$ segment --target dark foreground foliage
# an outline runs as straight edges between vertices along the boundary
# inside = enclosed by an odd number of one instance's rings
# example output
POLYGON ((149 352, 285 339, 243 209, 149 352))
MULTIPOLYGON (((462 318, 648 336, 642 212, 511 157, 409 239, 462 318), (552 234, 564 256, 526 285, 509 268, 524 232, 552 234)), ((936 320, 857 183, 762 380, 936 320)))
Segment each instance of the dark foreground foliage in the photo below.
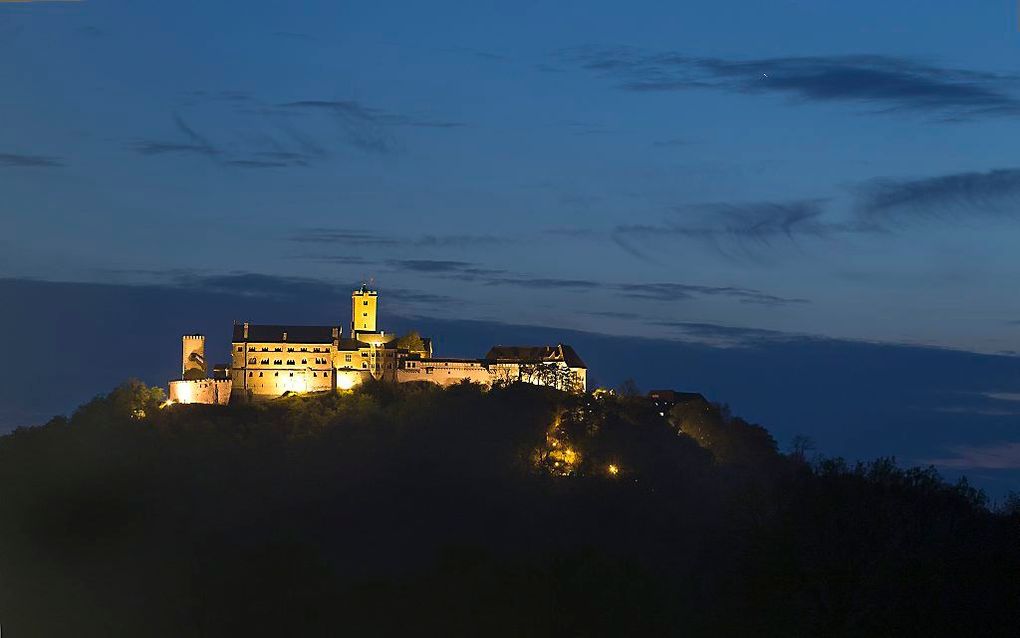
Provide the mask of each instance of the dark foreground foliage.
POLYGON ((159 407, 159 392, 129 383, 72 415, 0 439, 0 623, 8 636, 325 636, 418 635, 477 636, 722 635, 811 636, 1015 635, 1020 584, 1020 517, 986 509, 980 494, 964 485, 947 486, 930 470, 900 470, 888 460, 857 466, 780 455, 768 433, 705 404, 675 410, 671 425, 639 397, 578 397, 530 386, 498 388, 369 385, 344 395, 292 397, 261 405, 159 407))

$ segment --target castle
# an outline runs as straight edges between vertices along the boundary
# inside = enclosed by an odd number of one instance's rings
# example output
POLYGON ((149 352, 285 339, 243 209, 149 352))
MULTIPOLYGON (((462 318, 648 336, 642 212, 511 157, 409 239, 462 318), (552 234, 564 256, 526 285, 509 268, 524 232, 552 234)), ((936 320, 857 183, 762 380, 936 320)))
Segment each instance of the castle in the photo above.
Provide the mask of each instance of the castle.
POLYGON ((347 390, 370 379, 399 383, 421 381, 445 386, 467 381, 490 386, 497 383, 524 382, 575 392, 586 391, 587 367, 570 345, 540 346, 493 346, 482 359, 434 357, 431 340, 414 333, 400 337, 377 329, 378 293, 364 285, 353 292, 350 335, 345 337, 341 326, 274 325, 235 323, 231 342, 231 362, 214 367, 212 378, 208 375, 204 336, 191 334, 183 337, 182 376, 169 384, 169 400, 176 403, 226 404, 232 401, 264 400, 279 397, 285 394, 347 390))

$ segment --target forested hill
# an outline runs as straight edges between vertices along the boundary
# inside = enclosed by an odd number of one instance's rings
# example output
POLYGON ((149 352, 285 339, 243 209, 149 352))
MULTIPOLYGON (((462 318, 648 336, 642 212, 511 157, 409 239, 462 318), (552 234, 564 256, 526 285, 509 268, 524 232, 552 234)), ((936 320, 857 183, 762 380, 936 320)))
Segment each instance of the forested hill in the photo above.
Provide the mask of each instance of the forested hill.
POLYGON ((687 403, 664 420, 641 396, 571 395, 523 384, 499 389, 371 384, 341 395, 291 397, 256 405, 159 407, 162 392, 131 382, 42 427, 22 429, 0 440, 0 625, 9 636, 600 636, 731 636, 971 636, 1015 634, 1020 594, 1020 507, 989 510, 981 494, 964 485, 947 485, 930 469, 899 469, 890 461, 857 464, 780 454, 768 432, 706 403, 687 403))

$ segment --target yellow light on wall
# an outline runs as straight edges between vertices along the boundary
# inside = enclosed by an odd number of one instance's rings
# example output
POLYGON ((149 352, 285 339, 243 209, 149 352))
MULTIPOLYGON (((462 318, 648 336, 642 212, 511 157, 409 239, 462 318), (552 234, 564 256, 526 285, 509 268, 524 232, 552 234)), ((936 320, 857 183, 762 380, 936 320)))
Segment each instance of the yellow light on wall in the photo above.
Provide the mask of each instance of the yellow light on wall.
POLYGON ((342 375, 337 381, 337 387, 341 390, 350 390, 354 385, 354 381, 348 375, 342 375))

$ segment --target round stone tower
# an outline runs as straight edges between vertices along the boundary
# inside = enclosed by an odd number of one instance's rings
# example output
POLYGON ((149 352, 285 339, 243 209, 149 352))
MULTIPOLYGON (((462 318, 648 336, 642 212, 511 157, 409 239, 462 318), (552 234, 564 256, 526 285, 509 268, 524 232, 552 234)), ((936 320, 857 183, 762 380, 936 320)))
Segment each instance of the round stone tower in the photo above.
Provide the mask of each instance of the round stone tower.
POLYGON ((182 378, 186 380, 194 380, 207 378, 207 367, 205 355, 205 339, 204 335, 183 335, 182 362, 182 378))

